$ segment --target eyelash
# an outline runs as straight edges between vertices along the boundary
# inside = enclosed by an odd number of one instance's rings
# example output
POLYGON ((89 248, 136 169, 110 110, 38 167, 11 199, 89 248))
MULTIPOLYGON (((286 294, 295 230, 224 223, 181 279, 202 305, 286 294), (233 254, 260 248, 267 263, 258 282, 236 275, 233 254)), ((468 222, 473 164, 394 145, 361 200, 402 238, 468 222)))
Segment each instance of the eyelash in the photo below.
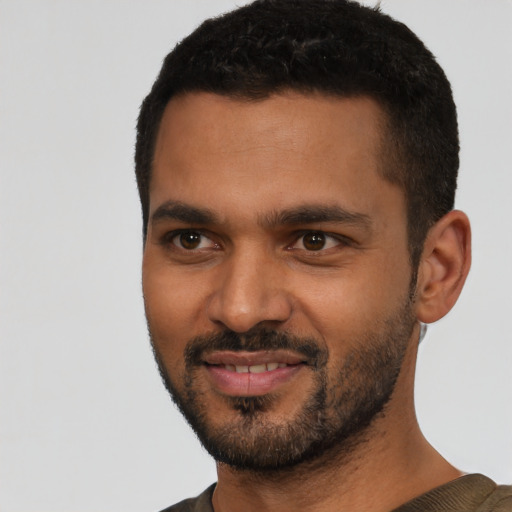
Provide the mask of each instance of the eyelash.
POLYGON ((350 240, 344 236, 338 235, 333 234, 319 230, 308 230, 300 232, 294 242, 289 246, 290 250, 294 250, 294 246, 302 241, 302 245, 305 246, 305 237, 308 235, 313 236, 317 236, 324 239, 325 245, 329 245, 329 241, 334 241, 335 243, 329 247, 322 247, 317 250, 312 249, 308 249, 305 247, 296 250, 303 250, 309 253, 313 254, 318 253, 322 253, 330 249, 335 248, 341 246, 346 246, 350 244, 350 240))
POLYGON ((175 230, 164 235, 162 242, 164 246, 174 245, 178 250, 181 250, 186 252, 190 252, 197 251, 203 248, 198 248, 188 249, 176 243, 180 236, 187 235, 198 235, 202 240, 206 239, 211 240, 213 248, 217 249, 221 246, 212 240, 210 237, 200 230, 188 229, 184 229, 180 230, 175 230))
MULTIPOLYGON (((291 251, 295 250, 300 251, 304 251, 310 254, 320 254, 332 248, 351 245, 351 240, 344 236, 331 234, 320 230, 304 230, 296 234, 293 242, 286 247, 291 251), (329 245, 329 241, 335 241, 334 245, 326 248, 322 246, 318 250, 304 248, 304 238, 308 235, 312 237, 324 238, 325 245, 329 245), (294 246, 302 242, 303 247, 299 248, 294 246)), ((165 246, 173 245, 178 250, 191 253, 204 249, 219 249, 221 246, 205 233, 200 230, 188 229, 175 230, 166 234, 163 238, 162 243, 165 246), (200 245, 206 239, 211 241, 212 247, 202 247, 186 248, 176 242, 182 235, 196 235, 201 238, 200 245)))

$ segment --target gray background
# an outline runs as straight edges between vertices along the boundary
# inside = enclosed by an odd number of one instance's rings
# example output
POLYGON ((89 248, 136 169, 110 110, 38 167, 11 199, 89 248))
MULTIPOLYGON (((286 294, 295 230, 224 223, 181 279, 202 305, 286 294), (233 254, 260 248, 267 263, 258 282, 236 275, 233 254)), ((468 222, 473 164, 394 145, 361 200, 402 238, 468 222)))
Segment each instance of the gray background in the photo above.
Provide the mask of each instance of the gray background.
MULTIPOLYGON (((140 288, 141 227, 132 161, 135 123, 139 104, 148 91, 166 52, 205 17, 225 11, 240 2, 228 0, 0 0, 0 244, 0 509, 4 512, 74 512, 156 510, 199 491, 215 479, 214 467, 172 405, 158 378, 147 339, 140 288)), ((408 24, 438 57, 452 82, 459 109, 462 150, 461 176, 457 205, 469 213, 474 229, 474 265, 464 293, 451 315, 430 328, 420 352, 417 394, 419 420, 430 441, 452 462, 467 471, 481 471, 502 482, 512 481, 512 341, 509 333, 512 241, 512 221, 510 155, 512 139, 512 73, 512 3, 508 0, 386 0, 382 9, 408 24)))

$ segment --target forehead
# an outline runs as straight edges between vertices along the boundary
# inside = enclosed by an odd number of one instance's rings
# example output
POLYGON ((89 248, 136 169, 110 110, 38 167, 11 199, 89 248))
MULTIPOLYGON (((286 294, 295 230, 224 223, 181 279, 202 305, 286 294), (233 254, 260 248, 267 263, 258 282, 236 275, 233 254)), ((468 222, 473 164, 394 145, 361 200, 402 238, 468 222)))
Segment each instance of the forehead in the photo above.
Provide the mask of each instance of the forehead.
POLYGON ((258 101, 240 100, 208 93, 191 93, 172 99, 166 107, 156 142, 153 171, 150 189, 150 210, 154 210, 160 203, 170 200, 186 201, 209 207, 236 201, 243 197, 246 207, 256 210, 272 202, 293 203, 308 197, 309 202, 321 203, 341 200, 346 207, 370 208, 379 190, 390 188, 390 184, 381 177, 382 128, 385 124, 383 112, 376 101, 366 97, 344 98, 289 92, 258 101))
POLYGON ((343 98, 319 93, 302 94, 298 92, 290 91, 256 100, 243 99, 203 92, 189 93, 175 97, 167 105, 160 125, 155 150, 155 156, 170 145, 179 146, 184 153, 188 148, 182 143, 201 137, 204 149, 220 149, 232 142, 248 148, 255 143, 265 142, 265 136, 269 137, 272 144, 293 150, 304 151, 316 148, 320 151, 328 149, 333 144, 346 147, 367 139, 368 145, 378 146, 385 123, 385 114, 377 101, 365 96, 343 98))

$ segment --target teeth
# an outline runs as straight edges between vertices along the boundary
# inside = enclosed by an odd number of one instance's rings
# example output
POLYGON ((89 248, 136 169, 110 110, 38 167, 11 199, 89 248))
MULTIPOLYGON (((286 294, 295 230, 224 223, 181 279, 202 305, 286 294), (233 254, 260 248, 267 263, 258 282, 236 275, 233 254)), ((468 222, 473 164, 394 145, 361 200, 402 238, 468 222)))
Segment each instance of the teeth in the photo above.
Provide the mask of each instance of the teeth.
POLYGON ((252 373, 261 373, 267 371, 267 365, 265 364, 261 364, 259 365, 253 365, 249 367, 249 372, 252 373))
POLYGON ((283 368, 289 366, 285 363, 281 363, 273 362, 272 363, 253 365, 249 366, 245 365, 234 365, 228 364, 224 365, 225 370, 233 371, 239 373, 262 373, 266 371, 272 371, 278 368, 283 368))

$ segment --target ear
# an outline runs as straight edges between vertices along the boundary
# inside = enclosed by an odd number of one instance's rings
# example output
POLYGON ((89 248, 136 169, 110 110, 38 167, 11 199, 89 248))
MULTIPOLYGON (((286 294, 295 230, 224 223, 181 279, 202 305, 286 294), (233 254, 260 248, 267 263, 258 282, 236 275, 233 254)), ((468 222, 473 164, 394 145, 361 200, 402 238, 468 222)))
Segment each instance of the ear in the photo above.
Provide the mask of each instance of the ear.
POLYGON ((416 311, 418 320, 425 323, 435 322, 447 314, 457 301, 469 271, 471 262, 471 232, 469 220, 462 211, 453 210, 440 219, 428 232, 418 270, 418 281, 416 291, 416 311))

